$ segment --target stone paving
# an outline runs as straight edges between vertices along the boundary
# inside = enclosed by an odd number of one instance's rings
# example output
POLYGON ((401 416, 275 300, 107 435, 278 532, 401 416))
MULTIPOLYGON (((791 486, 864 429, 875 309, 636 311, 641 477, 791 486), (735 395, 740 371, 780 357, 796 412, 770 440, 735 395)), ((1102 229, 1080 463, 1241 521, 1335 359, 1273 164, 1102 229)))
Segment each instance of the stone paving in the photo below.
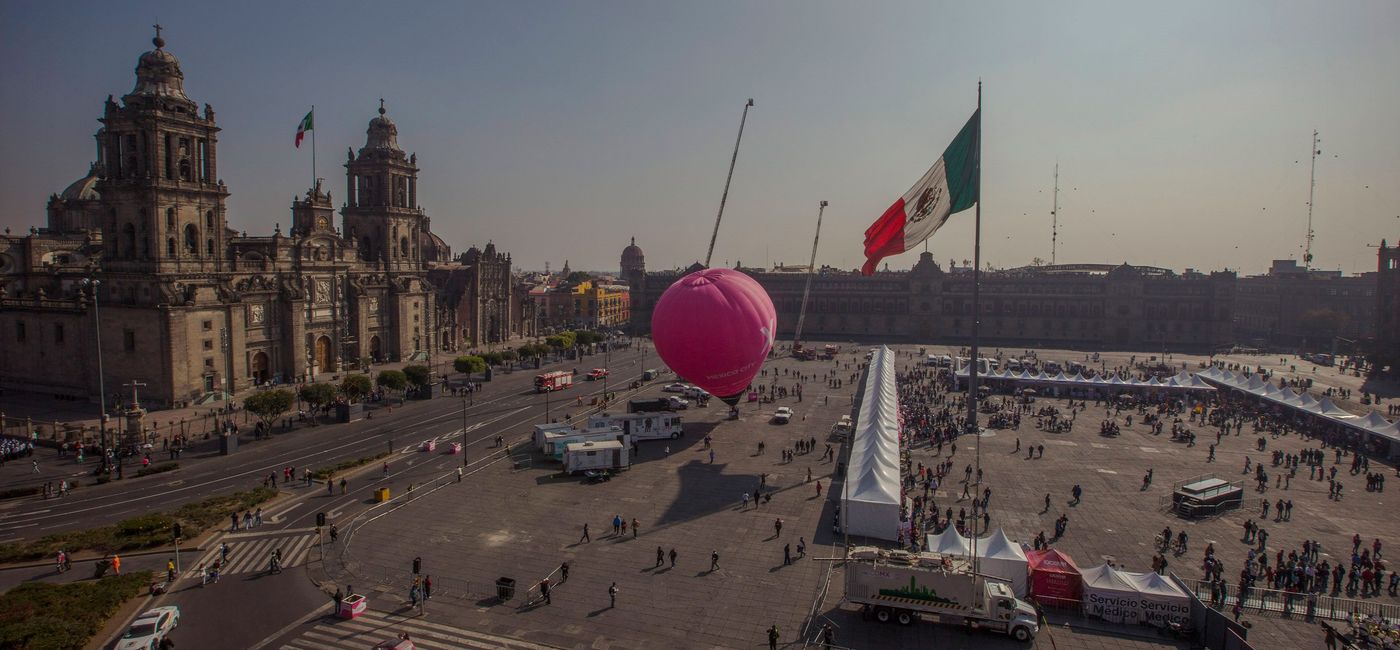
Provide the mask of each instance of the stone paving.
MULTIPOLYGON (((850 409, 857 354, 842 354, 841 389, 827 389, 821 378, 804 382, 805 400, 784 399, 775 404, 743 404, 739 421, 723 420, 724 406, 688 411, 685 439, 641 442, 639 463, 610 482, 593 485, 555 475, 556 468, 537 458, 537 467, 513 470, 501 462, 457 485, 448 484, 357 530, 344 566, 330 563, 330 578, 370 596, 372 608, 390 612, 406 605, 412 557, 418 556, 435 584, 427 615, 441 623, 565 648, 760 647, 770 625, 778 624, 785 644, 793 641, 827 575, 827 558, 839 555, 831 534, 831 462, 817 462, 831 424, 850 409), (553 604, 525 606, 525 587, 551 574, 553 604), (800 437, 818 439, 817 451, 784 465, 778 452, 800 437), (755 491, 764 472, 772 503, 743 509, 739 497, 755 491), (517 597, 503 604, 495 602, 495 579, 505 576, 518 582, 517 597), (783 544, 796 545, 800 535, 808 542, 808 557, 784 566, 783 544), (614 514, 641 523, 640 536, 611 534, 614 514), (768 422, 778 405, 792 406, 798 415, 786 426, 768 422), (656 566, 656 547, 679 552, 677 567, 656 566), (615 581, 620 591, 616 607, 609 606, 607 587, 615 581), (556 568, 569 561, 570 579, 561 583, 556 568), (714 463, 701 440, 714 436, 714 463), (589 523, 592 542, 580 542, 583 523, 589 523), (710 571, 710 552, 720 553, 719 569, 710 571), (783 518, 782 536, 774 536, 773 519, 783 518)), ((1087 568, 1109 557, 1133 570, 1148 570, 1154 534, 1165 526, 1189 531, 1192 549, 1170 566, 1184 577, 1200 577, 1200 550, 1212 540, 1231 577, 1243 562, 1242 521, 1257 514, 1258 496, 1251 493, 1244 510, 1189 523, 1158 508, 1173 481, 1211 471, 1231 480, 1240 475, 1245 456, 1261 459, 1250 432, 1223 440, 1214 463, 1206 463, 1208 437, 1192 449, 1134 425, 1114 439, 1096 433, 1104 411, 1090 407, 1067 434, 1044 434, 1025 419, 1019 431, 1002 430, 958 444, 954 481, 981 446, 981 464, 993 491, 991 524, 1026 542, 1063 512, 1071 517, 1067 536, 1056 544, 1087 568), (1045 444, 1045 458, 1033 460, 1012 451, 1019 436, 1022 445, 1045 444), (1086 490, 1082 504, 1069 507, 1069 488, 1077 482, 1086 490), (1152 488, 1140 491, 1142 475, 1150 467, 1156 471, 1152 488), (1052 494, 1051 511, 1042 513, 1044 493, 1052 494)), ((1326 500, 1326 489, 1305 481, 1264 494, 1271 499, 1293 498, 1293 521, 1267 524, 1271 548, 1297 548, 1306 535, 1338 558, 1355 530, 1395 545, 1400 524, 1392 514, 1394 490, 1371 494, 1342 468, 1348 495, 1341 503, 1326 500)), ((927 623, 904 628, 860 620, 853 607, 842 607, 839 569, 816 613, 838 626, 838 645, 865 648, 937 644, 950 647, 1012 647, 1006 637, 974 636, 927 623)), ((1036 641, 1036 647, 1099 648, 1171 646, 1164 638, 1083 619, 1052 618, 1052 626, 1036 641)), ((1252 642, 1290 647, 1322 641, 1317 627, 1253 615, 1252 642)), ((833 363, 780 359, 766 364, 772 372, 826 373, 833 363)), ((959 486, 952 482, 937 495, 940 508, 961 507, 959 486)), ((1306 445, 1295 437, 1284 437, 1267 443, 1294 453, 1306 445)), ((915 462, 937 463, 930 449, 915 451, 915 462)))

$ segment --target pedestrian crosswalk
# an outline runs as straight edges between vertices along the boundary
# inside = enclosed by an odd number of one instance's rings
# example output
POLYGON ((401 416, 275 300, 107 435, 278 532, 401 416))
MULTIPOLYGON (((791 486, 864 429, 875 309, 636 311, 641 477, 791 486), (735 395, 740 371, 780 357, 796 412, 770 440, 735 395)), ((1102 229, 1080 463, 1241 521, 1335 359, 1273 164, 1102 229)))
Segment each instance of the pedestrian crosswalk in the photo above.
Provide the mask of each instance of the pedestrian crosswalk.
MULTIPOLYGON (((318 536, 313 532, 293 535, 264 536, 230 539, 224 542, 228 547, 227 560, 221 562, 220 575, 229 575, 267 571, 270 567, 270 561, 274 551, 280 549, 282 556, 282 565, 284 569, 294 567, 304 563, 317 544, 318 536)), ((215 560, 222 559, 221 544, 213 544, 200 560, 198 566, 209 568, 213 566, 215 560)))
POLYGON ((554 646, 543 645, 426 621, 418 617, 393 615, 370 610, 356 619, 320 623, 279 647, 283 650, 364 650, 382 642, 395 640, 400 633, 407 633, 416 648, 424 650, 552 650, 554 646))

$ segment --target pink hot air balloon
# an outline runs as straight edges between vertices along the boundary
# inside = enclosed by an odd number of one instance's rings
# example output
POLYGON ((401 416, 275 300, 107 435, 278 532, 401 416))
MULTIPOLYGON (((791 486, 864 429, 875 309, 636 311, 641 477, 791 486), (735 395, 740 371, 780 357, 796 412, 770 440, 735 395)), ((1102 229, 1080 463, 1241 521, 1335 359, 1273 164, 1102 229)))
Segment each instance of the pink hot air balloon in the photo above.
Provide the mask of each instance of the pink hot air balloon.
POLYGON ((669 367, 680 376, 721 399, 737 397, 752 382, 773 345, 776 325, 775 308, 765 290, 752 278, 738 271, 720 268, 697 270, 679 279, 664 292, 653 310, 652 331, 656 350, 669 367))

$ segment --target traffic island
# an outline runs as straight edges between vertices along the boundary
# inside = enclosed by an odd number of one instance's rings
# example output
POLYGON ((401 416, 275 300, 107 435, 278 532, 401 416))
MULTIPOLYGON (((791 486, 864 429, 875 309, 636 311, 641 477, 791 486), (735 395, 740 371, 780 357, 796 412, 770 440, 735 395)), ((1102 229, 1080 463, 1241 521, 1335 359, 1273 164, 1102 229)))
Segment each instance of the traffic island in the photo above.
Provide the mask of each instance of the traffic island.
POLYGON ((105 577, 97 580, 63 584, 36 582, 26 583, 0 595, 0 647, 21 649, 80 648, 107 625, 110 618, 129 600, 140 595, 148 588, 154 576, 150 571, 143 571, 124 575, 105 577))

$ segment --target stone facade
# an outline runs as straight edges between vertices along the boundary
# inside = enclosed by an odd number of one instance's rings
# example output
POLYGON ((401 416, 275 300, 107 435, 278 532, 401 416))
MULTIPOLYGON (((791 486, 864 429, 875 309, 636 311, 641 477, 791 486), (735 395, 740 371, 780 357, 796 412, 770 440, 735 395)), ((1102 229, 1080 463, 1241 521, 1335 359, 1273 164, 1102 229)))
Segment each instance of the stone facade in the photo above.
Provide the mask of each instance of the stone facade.
MULTIPOLYGON (((101 376, 110 395, 132 380, 143 382, 142 401, 175 406, 263 382, 321 378, 368 362, 426 358, 435 350, 458 342, 456 325, 444 327, 429 268, 451 258, 450 250, 430 229, 429 219, 417 202, 417 159, 398 148, 396 127, 382 106, 369 125, 365 147, 347 154, 347 195, 337 229, 332 198, 319 183, 293 202, 289 232, 250 237, 227 226, 227 188, 217 173, 218 125, 208 103, 201 110, 185 95, 179 63, 157 36, 155 49, 139 57, 136 87, 118 102, 108 96, 97 135, 98 158, 87 175, 48 201, 48 229, 0 237, 0 386, 79 396, 97 396, 101 376)), ((510 295, 509 256, 505 260, 443 270, 444 281, 466 274, 493 288, 470 294, 489 301, 510 295)), ((483 337, 481 325, 459 329, 483 337)))
POLYGON ((1400 243, 1390 247, 1383 239, 1379 246, 1376 286, 1375 334, 1373 348, 1373 361, 1377 367, 1383 369, 1388 367, 1391 375, 1400 375, 1400 243))
POLYGON ((453 262, 430 265, 429 279, 438 289, 442 349, 454 351, 501 343, 522 335, 528 335, 522 328, 523 316, 513 278, 510 254, 498 252, 493 243, 488 243, 483 251, 473 247, 453 262))
MULTIPOLYGON (((982 273, 980 341, 989 346, 1067 347, 1090 349, 1145 349, 1202 350, 1230 343, 1235 277, 1231 272, 1177 274, 1163 269, 1125 265, 1050 265, 982 273)), ((933 343, 965 343, 970 340, 972 315, 972 272, 964 267, 945 271, 925 252, 910 271, 878 272, 871 276, 824 267, 813 277, 803 329, 804 340, 911 340, 933 343)), ((741 268, 767 290, 777 309, 779 338, 793 336, 808 275, 805 268, 762 270, 741 268)), ((667 287, 699 265, 684 270, 650 272, 634 267, 627 277, 632 293, 632 327, 638 331, 649 331, 653 306, 667 287)))
MULTIPOLYGON (((1309 338, 1308 323, 1304 316, 1313 311, 1326 311, 1335 325, 1331 330, 1336 336, 1356 342, 1374 335, 1377 277, 1372 273, 1344 277, 1339 271, 1307 270, 1292 260, 1274 260, 1268 274, 1240 278, 1237 284, 1236 335, 1241 343, 1263 346, 1278 346, 1296 348, 1309 338)), ((1327 342, 1316 341, 1326 352, 1331 349, 1330 335, 1327 342)))

